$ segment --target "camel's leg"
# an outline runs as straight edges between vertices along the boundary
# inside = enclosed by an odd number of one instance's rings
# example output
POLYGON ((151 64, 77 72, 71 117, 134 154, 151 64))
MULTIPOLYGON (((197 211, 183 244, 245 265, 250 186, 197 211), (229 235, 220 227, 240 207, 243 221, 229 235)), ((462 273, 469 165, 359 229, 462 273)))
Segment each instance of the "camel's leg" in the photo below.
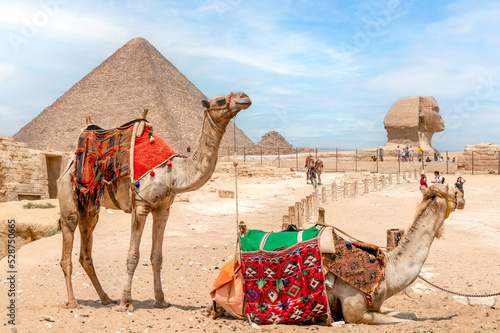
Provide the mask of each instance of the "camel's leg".
POLYGON ((92 258, 93 232, 98 221, 99 217, 98 212, 93 212, 89 214, 85 212, 81 212, 79 223, 81 238, 81 245, 79 261, 82 266, 89 277, 103 305, 106 305, 117 302, 111 300, 104 291, 96 275, 92 258))
POLYGON ((120 305, 117 309, 117 311, 133 311, 131 292, 133 277, 134 273, 139 261, 140 249, 140 243, 143 231, 147 216, 151 210, 150 206, 138 205, 135 212, 132 212, 131 234, 129 250, 127 257, 127 280, 122 295, 120 305))
POLYGON ((68 308, 82 308, 78 304, 76 299, 74 295, 72 284, 72 258, 71 256, 73 247, 74 237, 74 233, 76 229, 78 222, 78 218, 76 213, 66 215, 65 212, 61 212, 60 224, 63 238, 62 255, 60 265, 63 271, 65 278, 68 296, 68 308))
POLYGON ((161 275, 162 261, 163 263, 162 249, 164 234, 166 225, 170 211, 170 204, 164 204, 153 211, 153 234, 151 258, 154 280, 154 288, 156 303, 155 301, 154 307, 161 308, 166 308, 172 305, 164 300, 164 294, 162 288, 161 275))
POLYGON ((416 320, 418 319, 416 315, 414 313, 408 312, 402 312, 394 310, 389 308, 383 307, 381 307, 380 312, 385 315, 397 318, 411 320, 416 320))
POLYGON ((341 299, 342 308, 342 312, 345 320, 352 323, 375 324, 395 324, 410 321, 406 319, 397 318, 390 316, 368 309, 363 295, 360 291, 358 295, 352 295, 341 299))

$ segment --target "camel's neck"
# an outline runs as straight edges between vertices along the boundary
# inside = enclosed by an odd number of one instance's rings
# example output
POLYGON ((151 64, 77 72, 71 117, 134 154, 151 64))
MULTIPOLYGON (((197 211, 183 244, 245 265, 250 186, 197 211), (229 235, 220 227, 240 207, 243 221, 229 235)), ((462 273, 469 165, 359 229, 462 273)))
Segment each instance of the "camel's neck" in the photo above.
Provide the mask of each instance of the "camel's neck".
POLYGON ((435 199, 424 208, 421 214, 417 217, 412 225, 397 247, 386 255, 386 262, 385 277, 387 288, 387 298, 402 291, 412 283, 418 276, 424 263, 428 256, 432 243, 445 219, 445 212, 442 212, 435 199))
POLYGON ((212 120, 206 111, 200 139, 197 149, 192 156, 186 159, 176 159, 178 163, 174 164, 175 168, 174 173, 176 180, 174 187, 175 193, 193 191, 204 185, 211 177, 215 169, 217 161, 219 147, 226 128, 221 127, 212 120))

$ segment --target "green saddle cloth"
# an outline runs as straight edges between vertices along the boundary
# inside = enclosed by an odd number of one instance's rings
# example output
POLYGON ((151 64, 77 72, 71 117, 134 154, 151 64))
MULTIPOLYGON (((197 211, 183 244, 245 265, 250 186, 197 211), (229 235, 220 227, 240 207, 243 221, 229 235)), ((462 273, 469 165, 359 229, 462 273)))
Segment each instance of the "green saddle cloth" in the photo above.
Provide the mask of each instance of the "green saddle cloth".
POLYGON ((278 249, 292 246, 298 243, 299 232, 302 232, 302 241, 310 240, 317 237, 323 228, 322 226, 317 229, 317 225, 302 231, 284 231, 272 233, 267 233, 261 230, 249 230, 245 236, 241 238, 241 248, 243 252, 248 252, 259 251, 264 237, 268 235, 262 250, 269 251, 274 251, 278 249))

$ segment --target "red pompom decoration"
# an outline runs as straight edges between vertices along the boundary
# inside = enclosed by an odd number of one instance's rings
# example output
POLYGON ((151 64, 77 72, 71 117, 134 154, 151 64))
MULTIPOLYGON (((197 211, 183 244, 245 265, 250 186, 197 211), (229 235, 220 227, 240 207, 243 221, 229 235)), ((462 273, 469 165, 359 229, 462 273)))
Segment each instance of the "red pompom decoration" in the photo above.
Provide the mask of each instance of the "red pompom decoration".
POLYGON ((169 159, 167 162, 167 166, 170 167, 172 166, 172 163, 169 159))
POLYGON ((151 171, 150 174, 151 177, 154 177, 155 176, 155 172, 153 171, 151 171))

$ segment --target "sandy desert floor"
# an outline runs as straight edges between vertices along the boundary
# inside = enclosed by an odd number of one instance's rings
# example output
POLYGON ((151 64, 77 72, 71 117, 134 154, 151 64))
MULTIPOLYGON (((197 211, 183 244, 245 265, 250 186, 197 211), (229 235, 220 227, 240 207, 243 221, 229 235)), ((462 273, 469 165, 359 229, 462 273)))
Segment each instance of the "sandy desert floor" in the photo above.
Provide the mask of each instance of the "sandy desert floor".
MULTIPOLYGON (((141 245, 140 263, 135 273, 132 293, 135 310, 132 314, 116 312, 114 306, 101 306, 94 288, 78 262, 80 242, 77 234, 73 254, 73 280, 76 297, 83 308, 70 310, 65 308, 67 297, 63 274, 59 265, 62 238, 60 234, 36 241, 21 248, 17 254, 18 270, 16 332, 248 332, 253 330, 247 322, 226 318, 212 320, 205 316, 206 308, 210 301, 208 292, 219 272, 219 268, 235 254, 235 199, 220 199, 217 194, 216 189, 233 189, 233 178, 226 174, 215 174, 211 181, 200 190, 189 194, 189 202, 176 201, 173 206, 165 236, 163 273, 165 294, 172 306, 166 310, 153 308, 154 299, 151 264, 149 260, 151 243, 151 220, 147 223, 141 245)), ((447 227, 443 238, 435 241, 422 273, 433 282, 448 289, 470 294, 497 293, 500 288, 500 177, 495 175, 465 175, 466 208, 461 211, 455 211, 445 223, 447 227)), ((419 321, 393 326, 374 326, 347 324, 334 328, 324 325, 293 325, 261 326, 263 332, 300 332, 307 331, 330 332, 487 332, 500 330, 500 298, 495 305, 464 305, 452 300, 453 295, 437 290, 417 279, 407 292, 389 299, 384 305, 400 311, 414 312, 419 321)), ((398 185, 352 199, 343 199, 325 204, 327 222, 362 240, 383 246, 386 242, 386 230, 390 228, 406 228, 413 220, 417 204, 422 197, 415 181, 398 185)), ((239 177, 239 216, 249 227, 269 231, 278 231, 288 206, 310 194, 312 189, 303 178, 277 178, 239 177)), ((103 209, 94 234, 94 264, 103 287, 112 299, 120 300, 125 276, 125 264, 130 232, 130 216, 120 211, 103 209)), ((3 276, 0 281, 1 318, 0 331, 11 332, 12 327, 7 325, 7 263, 5 257, 0 263, 3 276)), ((0 204, 3 215, 37 221, 38 213, 33 209, 28 216, 12 203, 0 204)), ((323 183, 328 184, 335 178, 341 178, 342 174, 329 173, 324 175, 323 183)), ((54 221, 58 219, 58 209, 51 209, 54 221)), ((447 181, 451 182, 454 175, 447 175, 447 181)))

